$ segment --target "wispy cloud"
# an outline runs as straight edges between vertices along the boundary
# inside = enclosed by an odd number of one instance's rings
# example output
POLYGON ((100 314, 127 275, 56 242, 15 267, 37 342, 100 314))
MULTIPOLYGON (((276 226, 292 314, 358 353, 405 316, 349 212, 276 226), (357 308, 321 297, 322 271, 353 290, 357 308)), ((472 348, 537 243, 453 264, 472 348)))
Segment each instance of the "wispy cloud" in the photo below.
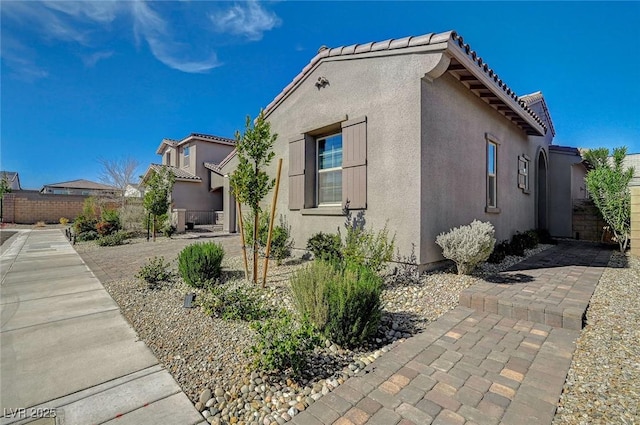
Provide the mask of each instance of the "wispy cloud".
MULTIPOLYGON (((277 16, 255 1, 228 6, 223 3, 183 2, 177 8, 164 2, 101 0, 67 1, 46 0, 42 1, 4 2, 0 11, 3 19, 17 24, 22 32, 27 28, 48 43, 64 42, 79 45, 82 49, 80 56, 86 67, 93 67, 100 61, 110 57, 116 52, 102 48, 113 37, 122 37, 122 30, 128 22, 134 37, 139 46, 146 45, 157 60, 174 69, 189 73, 203 73, 221 65, 215 52, 216 42, 213 32, 243 36, 252 41, 260 40, 265 32, 277 27, 281 22, 277 16), (191 7, 203 9, 202 13, 196 14, 200 19, 194 22, 192 12, 189 23, 180 22, 180 11, 185 11, 191 7)), ((3 46, 0 54, 12 67, 24 66, 26 73, 28 62, 33 65, 34 61, 20 60, 20 53, 10 54, 3 46)), ((32 75, 46 77, 47 71, 31 66, 32 75)))
POLYGON ((272 29, 280 25, 281 21, 274 13, 264 9, 256 0, 251 0, 246 3, 240 4, 236 4, 224 11, 209 14, 215 30, 219 32, 245 36, 249 40, 255 41, 259 40, 263 37, 263 33, 272 29))
POLYGON ((83 56, 82 59, 86 67, 91 68, 95 66, 99 61, 110 58, 115 53, 112 51, 99 51, 91 54, 87 56, 83 56))
POLYGON ((134 27, 136 36, 138 40, 142 37, 148 44, 151 51, 158 60, 170 67, 184 72, 193 73, 202 73, 207 71, 220 65, 215 52, 210 52, 206 57, 198 59, 191 58, 189 54, 190 46, 185 43, 176 42, 171 36, 171 32, 166 21, 145 2, 137 1, 132 4, 132 12, 134 19, 134 27))
POLYGON ((13 77, 22 81, 31 82, 47 77, 49 73, 35 62, 35 53, 32 49, 9 36, 4 35, 2 42, 2 46, 1 57, 11 71, 13 77))

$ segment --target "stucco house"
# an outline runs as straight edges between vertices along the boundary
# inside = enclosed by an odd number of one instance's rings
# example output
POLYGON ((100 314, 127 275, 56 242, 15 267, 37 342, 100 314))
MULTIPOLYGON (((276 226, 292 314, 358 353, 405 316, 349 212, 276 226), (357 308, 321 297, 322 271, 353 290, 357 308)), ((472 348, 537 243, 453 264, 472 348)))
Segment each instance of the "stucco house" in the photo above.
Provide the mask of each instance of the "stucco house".
POLYGON ((46 184, 40 189, 40 193, 47 194, 74 195, 89 195, 98 196, 102 195, 107 196, 120 196, 121 192, 118 188, 100 183, 84 179, 78 179, 69 181, 56 183, 46 184))
POLYGON ((18 172, 6 171, 0 171, 0 179, 4 179, 9 189, 13 191, 17 190, 21 190, 20 180, 19 177, 18 172))
POLYGON ((163 158, 161 164, 151 164, 142 178, 143 184, 150 176, 152 171, 165 167, 169 167, 175 176, 176 180, 171 197, 173 209, 184 209, 193 214, 204 212, 223 211, 223 205, 222 193, 223 179, 222 175, 216 171, 218 166, 234 149, 235 140, 207 134, 193 133, 180 140, 164 138, 155 152, 163 158))
MULTIPOLYGON (((553 123, 541 92, 519 97, 455 31, 446 32, 333 48, 323 48, 265 109, 265 115, 278 138, 274 148, 277 157, 285 159, 277 211, 288 218, 296 248, 304 248, 309 237, 320 231, 336 231, 344 222, 342 207, 347 204, 354 213, 362 212, 368 228, 381 229, 386 223, 395 234, 398 248, 406 256, 414 244, 419 264, 424 268, 442 260, 441 249, 434 243, 438 234, 476 219, 493 222, 497 239, 507 239, 517 231, 549 227, 549 149, 554 136, 553 123)), ((235 213, 225 178, 225 229, 233 232, 235 213)), ((230 174, 238 163, 234 153, 219 169, 224 176, 230 174)), ((275 160, 269 172, 275 176, 275 160)))

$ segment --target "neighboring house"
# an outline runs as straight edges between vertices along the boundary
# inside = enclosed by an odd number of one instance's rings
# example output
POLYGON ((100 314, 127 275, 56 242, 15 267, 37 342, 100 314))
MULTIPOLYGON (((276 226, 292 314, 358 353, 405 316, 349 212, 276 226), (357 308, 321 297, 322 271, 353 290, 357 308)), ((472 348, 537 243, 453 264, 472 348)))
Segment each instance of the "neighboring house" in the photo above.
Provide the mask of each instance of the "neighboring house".
MULTIPOLYGON (((434 243, 438 234, 476 219, 493 222, 498 240, 508 238, 517 231, 549 227, 549 148, 555 132, 541 93, 518 97, 456 32, 447 32, 321 50, 265 109, 265 115, 278 137, 274 148, 277 158, 285 158, 277 211, 288 218, 296 248, 304 248, 309 237, 318 232, 334 232, 345 223, 342 208, 347 203, 354 214, 362 214, 369 229, 380 229, 387 223, 402 255, 407 255, 414 244, 419 263, 423 268, 442 260, 441 249, 434 243)), ((225 206, 225 229, 235 229, 233 203, 230 197, 225 206)), ((234 155, 218 169, 227 176, 238 163, 234 155)), ((268 171, 275 176, 275 160, 268 171)))
POLYGON ((0 171, 0 178, 2 178, 6 179, 9 188, 13 191, 17 190, 21 190, 21 187, 18 173, 17 172, 5 171, 0 171))
POLYGON ((151 171, 155 171, 163 167, 169 167, 175 175, 176 179, 172 194, 172 208, 190 211, 223 211, 222 186, 222 175, 214 170, 234 150, 235 140, 211 135, 193 133, 181 140, 163 139, 156 152, 162 157, 162 164, 151 164, 142 179, 143 183, 149 178, 151 171))
POLYGON ((142 196, 142 192, 141 188, 139 184, 127 184, 125 189, 125 193, 124 196, 128 198, 141 198, 142 196))
POLYGON ((47 184, 41 188, 40 193, 47 194, 76 195, 92 195, 97 196, 101 195, 110 196, 118 196, 122 193, 118 188, 84 179, 75 180, 57 183, 47 184))
POLYGON ((550 168, 549 177, 552 184, 550 188, 549 231, 553 237, 575 237, 574 226, 574 216, 573 212, 574 206, 582 204, 582 201, 588 198, 588 193, 585 178, 590 166, 582 157, 580 152, 577 148, 551 145, 549 149, 550 157, 550 168))

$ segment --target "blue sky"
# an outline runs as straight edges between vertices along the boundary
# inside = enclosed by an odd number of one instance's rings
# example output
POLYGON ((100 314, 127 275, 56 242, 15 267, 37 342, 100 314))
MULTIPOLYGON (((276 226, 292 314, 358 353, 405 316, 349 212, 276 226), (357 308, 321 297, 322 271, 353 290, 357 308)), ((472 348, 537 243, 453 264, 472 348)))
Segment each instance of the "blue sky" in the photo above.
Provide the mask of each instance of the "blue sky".
POLYGON ((332 47, 455 29, 518 95, 543 91, 556 128, 555 144, 584 147, 627 145, 630 152, 640 152, 640 3, 636 2, 496 2, 214 2, 200 1, 156 2, 126 1, 42 2, 1 0, 0 169, 19 172, 23 188, 38 189, 44 184, 83 178, 97 181, 100 170, 97 158, 114 159, 130 156, 141 162, 140 175, 150 162, 160 162, 155 150, 163 138, 181 138, 193 132, 232 137, 236 129, 242 129, 246 115, 256 116, 260 108, 266 106, 314 56, 321 45, 332 47))

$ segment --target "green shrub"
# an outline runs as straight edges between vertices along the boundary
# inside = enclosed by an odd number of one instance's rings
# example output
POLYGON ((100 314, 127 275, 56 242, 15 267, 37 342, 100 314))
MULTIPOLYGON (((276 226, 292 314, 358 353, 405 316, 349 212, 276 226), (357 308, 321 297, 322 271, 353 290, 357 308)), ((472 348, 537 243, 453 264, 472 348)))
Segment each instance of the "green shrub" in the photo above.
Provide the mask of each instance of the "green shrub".
POLYGON ((173 277, 173 273, 169 270, 170 264, 161 257, 152 257, 140 269, 136 275, 136 277, 145 281, 148 285, 150 289, 154 289, 158 287, 161 282, 170 282, 173 277))
POLYGON ((77 216, 74 221, 73 226, 75 232, 78 237, 84 233, 93 231, 97 233, 96 228, 97 220, 93 219, 81 214, 81 215, 77 216))
POLYGON ((220 244, 216 244, 212 242, 207 243, 193 244, 186 247, 180 252, 178 259, 178 269, 182 277, 187 284, 193 287, 203 287, 220 276, 221 268, 221 263, 224 256, 224 249, 220 244))
POLYGON ((307 242, 307 249, 312 253, 315 258, 330 261, 340 261, 342 258, 342 247, 340 235, 320 232, 313 235, 307 242))
POLYGON ((443 256, 448 259, 452 260, 456 263, 458 274, 470 274, 477 264, 487 260, 493 250, 495 242, 495 233, 493 225, 489 222, 482 222, 475 220, 469 225, 465 225, 455 228, 446 233, 441 233, 436 239, 436 243, 443 248, 443 256))
POLYGON ((518 232, 512 236, 509 246, 508 255, 519 256, 521 257, 525 255, 525 250, 527 245, 526 236, 523 234, 518 232))
POLYGON ((225 320, 238 320, 249 321, 260 320, 269 317, 272 313, 270 309, 264 307, 259 294, 255 288, 250 288, 242 287, 230 289, 220 286, 212 287, 210 292, 203 296, 203 299, 198 303, 207 315, 221 318, 225 320))
POLYGON ((383 279, 367 267, 359 266, 347 266, 342 272, 341 279, 329 280, 326 285, 326 298, 328 305, 327 322, 324 332, 329 339, 343 346, 352 347, 358 346, 377 331, 382 312, 381 294, 383 285, 383 279))
POLYGON ((383 284, 383 279, 364 265, 337 265, 319 260, 296 272, 290 281, 296 307, 301 316, 306 317, 329 339, 341 345, 352 347, 359 345, 377 331, 381 315, 382 302, 380 298, 383 284))
POLYGON ((114 223, 106 221, 101 221, 96 224, 96 230, 99 235, 104 237, 110 235, 114 233, 118 230, 118 226, 114 223))
POLYGON ((121 231, 117 231, 119 232, 114 233, 104 236, 99 237, 95 242, 100 246, 112 246, 123 245, 124 241, 128 239, 129 235, 127 232, 121 231))
POLYGON ((307 319, 302 319, 300 323, 296 323, 290 313, 282 310, 277 317, 269 319, 263 322, 255 322, 250 326, 257 334, 257 342, 249 348, 254 358, 254 366, 261 370, 269 372, 276 371, 284 371, 291 368, 295 374, 299 374, 307 364, 307 358, 316 346, 321 342, 313 325, 307 319))
POLYGON ((493 252, 492 252, 487 261, 490 263, 497 264, 503 261, 507 255, 509 255, 509 240, 504 240, 494 246, 493 252))
POLYGON ((328 310, 329 307, 326 298, 326 287, 329 281, 339 280, 340 274, 333 265, 325 261, 319 260, 311 263, 305 267, 300 269, 294 273, 290 280, 294 303, 299 313, 303 316, 308 317, 318 330, 324 330, 327 322, 328 310))
MULTIPOLYGON (((281 264, 282 260, 291 256, 291 250, 293 246, 293 241, 290 236, 291 229, 286 220, 283 216, 280 216, 280 224, 273 227, 270 254, 271 257, 275 258, 277 266, 281 264)), ((268 234, 264 238, 264 244, 266 245, 268 234)))
POLYGON ((552 238, 550 233, 548 229, 543 229, 539 228, 541 229, 536 229, 535 232, 536 232, 538 237, 539 243, 546 244, 557 244, 557 241, 556 241, 552 238))
POLYGON ((364 266, 376 273, 380 273, 392 258, 395 244, 395 235, 389 241, 389 233, 386 223, 382 230, 376 232, 364 229, 363 225, 357 220, 351 221, 349 212, 347 216, 345 243, 342 252, 343 259, 348 263, 364 266))
MULTIPOLYGON (((290 227, 284 218, 280 215, 279 224, 273 227, 270 253, 270 257, 274 258, 279 266, 282 260, 290 256, 293 243, 290 237, 290 227)), ((260 251, 264 253, 268 240, 269 218, 266 212, 259 215, 258 238, 258 246, 260 251)), ((253 246, 253 228, 254 224, 252 211, 245 216, 243 223, 245 234, 245 244, 249 247, 253 246)))
POLYGON ((94 230, 87 230, 89 231, 84 231, 80 233, 76 233, 76 240, 80 242, 86 241, 90 241, 98 239, 101 236, 94 230))

